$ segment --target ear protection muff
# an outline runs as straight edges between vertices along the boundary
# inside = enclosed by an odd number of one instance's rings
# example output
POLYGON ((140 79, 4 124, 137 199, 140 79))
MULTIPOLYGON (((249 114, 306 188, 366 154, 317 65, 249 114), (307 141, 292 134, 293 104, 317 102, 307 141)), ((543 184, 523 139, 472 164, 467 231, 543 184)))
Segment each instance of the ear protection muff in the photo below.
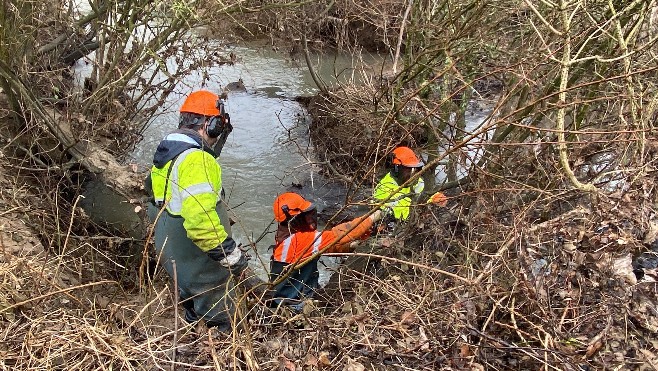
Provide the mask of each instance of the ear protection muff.
POLYGON ((207 135, 211 138, 218 138, 222 134, 224 126, 224 118, 221 116, 214 116, 210 118, 206 127, 206 131, 207 135))
POLYGON ((388 155, 388 160, 387 158, 388 164, 392 167, 392 171, 393 175, 397 175, 399 171, 399 164, 394 164, 393 161, 396 157, 394 153, 393 155, 392 153, 388 155))
POLYGON ((288 205, 283 205, 282 204, 281 209, 286 216, 287 219, 292 219, 292 216, 290 214, 290 207, 289 209, 288 205))
POLYGON ((225 111, 224 104, 220 99, 218 99, 216 105, 219 111, 219 115, 213 116, 210 118, 206 127, 206 131, 207 135, 211 138, 218 138, 224 131, 227 127, 231 132, 230 118, 229 114, 225 111))

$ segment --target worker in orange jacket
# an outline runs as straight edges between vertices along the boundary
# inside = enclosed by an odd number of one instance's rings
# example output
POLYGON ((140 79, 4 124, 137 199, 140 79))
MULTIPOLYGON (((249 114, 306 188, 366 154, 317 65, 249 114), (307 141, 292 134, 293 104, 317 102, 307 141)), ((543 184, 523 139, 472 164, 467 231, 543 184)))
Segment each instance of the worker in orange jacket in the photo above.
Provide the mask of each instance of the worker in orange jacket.
POLYGON ((318 286, 319 273, 318 268, 319 253, 341 253, 353 251, 352 243, 368 232, 374 223, 381 219, 382 211, 378 210, 368 217, 364 216, 336 226, 329 230, 317 231, 317 211, 315 205, 296 193, 289 192, 279 195, 275 200, 273 206, 274 217, 278 224, 273 252, 271 260, 270 282, 276 283, 280 278, 284 279, 273 287, 274 293, 274 303, 288 305, 299 310, 303 304, 303 300, 311 297, 318 286), (293 266, 304 264, 298 268, 293 266))

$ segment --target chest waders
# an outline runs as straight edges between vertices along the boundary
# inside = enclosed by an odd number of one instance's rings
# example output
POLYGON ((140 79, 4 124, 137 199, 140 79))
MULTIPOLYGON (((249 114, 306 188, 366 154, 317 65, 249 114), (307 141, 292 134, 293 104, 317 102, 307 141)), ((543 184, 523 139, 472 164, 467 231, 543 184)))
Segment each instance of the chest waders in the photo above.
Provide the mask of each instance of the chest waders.
MULTIPOLYGON (((185 319, 191 322, 202 318, 208 326, 215 327, 222 331, 231 331, 231 319, 235 311, 235 286, 229 270, 203 252, 188 236, 183 224, 184 219, 167 211, 160 213, 160 218, 155 219, 160 210, 156 205, 150 204, 149 216, 154 220, 155 249, 159 260, 172 278, 175 277, 172 260, 176 262, 176 275, 181 303, 186 312, 185 319)), ((215 209, 226 232, 230 236, 231 232, 228 214, 225 203, 220 197, 215 209)), ((185 159, 184 152, 171 160, 165 185, 165 192, 171 180, 170 175, 185 159)), ((167 207, 167 203, 161 203, 162 207, 167 207)), ((178 178, 176 173, 173 178, 178 178)))

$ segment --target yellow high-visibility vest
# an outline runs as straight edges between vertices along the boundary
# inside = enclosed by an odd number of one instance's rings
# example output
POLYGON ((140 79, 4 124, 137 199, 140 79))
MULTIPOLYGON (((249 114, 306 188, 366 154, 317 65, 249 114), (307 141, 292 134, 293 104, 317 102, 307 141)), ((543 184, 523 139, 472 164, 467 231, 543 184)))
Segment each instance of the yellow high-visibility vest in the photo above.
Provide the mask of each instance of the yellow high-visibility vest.
POLYGON ((181 216, 184 220, 183 225, 189 238, 203 251, 208 251, 218 246, 226 239, 228 235, 221 223, 215 208, 220 199, 222 186, 221 177, 221 167, 213 156, 199 148, 191 148, 181 153, 175 158, 160 168, 153 166, 151 170, 151 178, 153 194, 156 204, 164 202, 167 212, 174 216, 181 216))
POLYGON ((389 171, 386 176, 379 181, 373 192, 373 196, 376 201, 382 201, 388 199, 381 207, 382 211, 391 213, 396 220, 406 220, 409 216, 410 208, 412 201, 411 196, 421 193, 424 188, 424 182, 422 178, 417 179, 419 180, 412 186, 406 187, 393 194, 393 192, 400 187, 398 183, 389 171))

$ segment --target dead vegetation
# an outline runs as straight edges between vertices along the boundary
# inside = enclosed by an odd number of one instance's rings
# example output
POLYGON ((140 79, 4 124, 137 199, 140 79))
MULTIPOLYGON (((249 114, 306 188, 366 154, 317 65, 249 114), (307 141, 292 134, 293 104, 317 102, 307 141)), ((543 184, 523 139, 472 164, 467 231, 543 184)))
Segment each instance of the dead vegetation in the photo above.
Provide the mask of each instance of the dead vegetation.
MULTIPOLYGON (((39 69, 3 53, 1 61, 14 63, 10 69, 0 64, 4 92, 14 92, 0 112, 8 130, 3 133, 0 184, 0 367, 9 370, 91 369, 400 370, 473 369, 654 369, 658 368, 656 268, 655 122, 655 1, 588 7, 563 1, 564 7, 536 9, 531 0, 524 5, 480 2, 442 3, 439 11, 416 2, 407 17, 399 2, 366 6, 340 1, 307 30, 304 21, 327 9, 326 4, 307 4, 299 14, 291 4, 276 4, 272 12, 255 13, 254 26, 285 33, 298 43, 304 31, 310 42, 331 37, 329 43, 353 46, 366 34, 378 36, 370 40, 394 55, 401 48, 396 69, 367 86, 345 86, 314 98, 308 108, 315 119, 310 134, 327 171, 350 183, 355 191, 367 188, 382 170, 383 155, 395 145, 407 144, 424 151, 430 164, 423 175, 429 180, 436 167, 444 168, 448 182, 428 187, 445 190, 452 197, 447 210, 418 204, 411 221, 393 236, 379 236, 348 260, 316 302, 298 314, 268 310, 251 294, 241 296, 242 314, 232 337, 188 327, 177 314, 172 288, 160 268, 124 261, 127 249, 146 249, 146 241, 133 241, 90 221, 76 204, 80 185, 90 173, 69 151, 83 136, 63 142, 38 112, 64 112, 79 132, 114 138, 119 133, 129 133, 114 149, 132 146, 139 130, 109 121, 104 112, 121 112, 124 119, 138 112, 123 100, 124 72, 145 58, 153 44, 113 65, 96 64, 96 79, 78 101, 59 59, 85 42, 84 28, 67 31, 68 20, 58 20, 50 33, 36 32, 43 19, 31 16, 58 9, 21 1, 20 16, 33 21, 2 40, 47 54, 27 54, 39 69), (487 110, 482 126, 465 127, 474 98, 487 110), (69 45, 47 46, 61 35, 69 35, 69 45)), ((176 46, 162 44, 169 56, 183 58, 176 46)), ((148 8, 148 1, 135 9, 137 20, 148 8)), ((3 6, 3 19, 20 18, 3 6)), ((99 8, 106 19, 119 8, 99 8)), ((102 50, 122 50, 129 39, 102 50)), ((160 81, 163 92, 178 75, 160 81)), ((111 23, 98 22, 96 30, 110 30, 111 23)))
MULTIPOLYGON (((610 368, 651 369, 657 349, 653 335, 658 327, 658 314, 655 309, 656 285, 649 270, 639 282, 632 270, 631 256, 648 249, 643 239, 655 237, 655 229, 646 234, 647 211, 653 208, 639 187, 623 196, 604 198, 540 223, 532 223, 532 209, 513 211, 504 219, 484 210, 466 226, 445 224, 446 213, 463 214, 465 197, 449 205, 449 211, 428 206, 416 215, 414 227, 394 237, 378 237, 371 243, 375 250, 358 253, 369 259, 367 270, 343 268, 333 279, 338 285, 318 296, 319 302, 296 315, 279 311, 275 314, 252 301, 233 338, 190 328, 179 319, 177 333, 171 292, 162 273, 138 292, 100 273, 94 279, 89 271, 116 270, 98 257, 46 254, 38 245, 26 252, 26 230, 3 233, 2 290, 2 366, 6 369, 115 368, 128 369, 158 368, 193 369, 413 369, 597 369, 610 368)), ((471 198, 487 201, 482 193, 471 198)), ((640 183, 653 184, 650 178, 640 183)))
MULTIPOLYGON (((398 38, 398 32, 404 5, 398 1, 388 1, 366 2, 343 0, 312 2, 302 4, 292 1, 259 0, 248 2, 244 5, 248 11, 235 17, 240 23, 231 30, 236 36, 247 39, 267 35, 277 42, 272 46, 278 48, 285 44, 293 54, 300 52, 303 47, 301 34, 305 36, 311 47, 318 49, 335 47, 348 49, 359 48, 387 53, 394 48, 398 38)), ((221 16, 222 9, 216 9, 221 16)))
MULTIPOLYGON (((624 28, 631 24, 647 30, 653 27, 630 14, 634 7, 595 9, 563 3, 568 8, 536 9, 530 1, 526 9, 511 8, 485 23, 477 3, 469 9, 455 5, 454 13, 478 18, 477 40, 450 39, 441 23, 415 19, 417 49, 406 50, 407 60, 381 90, 371 86, 331 91, 313 100, 309 109, 314 115, 312 135, 322 159, 334 163, 326 170, 346 177, 354 174, 355 184, 366 184, 376 178, 378 160, 396 144, 410 144, 423 150, 430 165, 423 172, 433 174, 437 166, 448 180, 433 187, 451 193, 449 212, 422 209, 394 242, 386 243, 380 255, 399 257, 392 269, 378 278, 356 274, 356 281, 370 279, 363 289, 347 278, 341 292, 359 292, 376 309, 385 303, 389 311, 374 310, 365 317, 380 319, 382 313, 428 312, 418 321, 425 334, 429 322, 442 331, 429 339, 442 339, 432 351, 441 353, 440 361, 431 365, 399 355, 414 369, 446 367, 508 369, 655 369, 657 345, 651 339, 656 324, 655 247, 655 138, 650 133, 656 122, 655 98, 639 94, 639 81, 655 86, 655 56, 639 52, 622 64, 600 59, 600 55, 617 55, 631 37, 635 47, 654 45, 655 38, 624 28), (595 25, 617 25, 607 39, 592 43, 595 25), (478 123, 468 122, 468 115, 478 110, 469 104, 476 95, 486 112, 478 123), (542 26, 561 36, 543 45, 542 26), (501 45, 502 39, 525 51, 522 56, 501 45), (429 286, 444 302, 419 293, 429 286), (383 298, 378 293, 392 281, 396 288, 383 298), (586 14, 590 19, 562 17, 567 10, 576 14, 586 14), (607 72, 595 77, 585 72, 595 66, 607 72), (497 87, 493 95, 481 93, 483 85, 497 87), (471 46, 498 45, 496 53, 471 46), (634 106, 650 107, 649 112, 632 111, 634 106), (638 270, 638 260, 653 260, 638 270), (458 41, 465 47, 446 48, 458 41), (428 267, 448 271, 434 274, 428 267), (448 273, 457 275, 466 281, 452 279, 448 273), (390 302, 408 302, 407 307, 390 302), (563 60, 552 57, 556 50, 563 60), (422 269, 413 266, 424 261, 422 269)), ((382 324, 371 320, 363 333, 376 335, 382 324)), ((636 10, 656 12, 654 2, 640 5, 636 10)), ((474 31, 467 22, 462 24, 460 38, 474 31)), ((414 338, 424 338, 419 329, 414 338)))

